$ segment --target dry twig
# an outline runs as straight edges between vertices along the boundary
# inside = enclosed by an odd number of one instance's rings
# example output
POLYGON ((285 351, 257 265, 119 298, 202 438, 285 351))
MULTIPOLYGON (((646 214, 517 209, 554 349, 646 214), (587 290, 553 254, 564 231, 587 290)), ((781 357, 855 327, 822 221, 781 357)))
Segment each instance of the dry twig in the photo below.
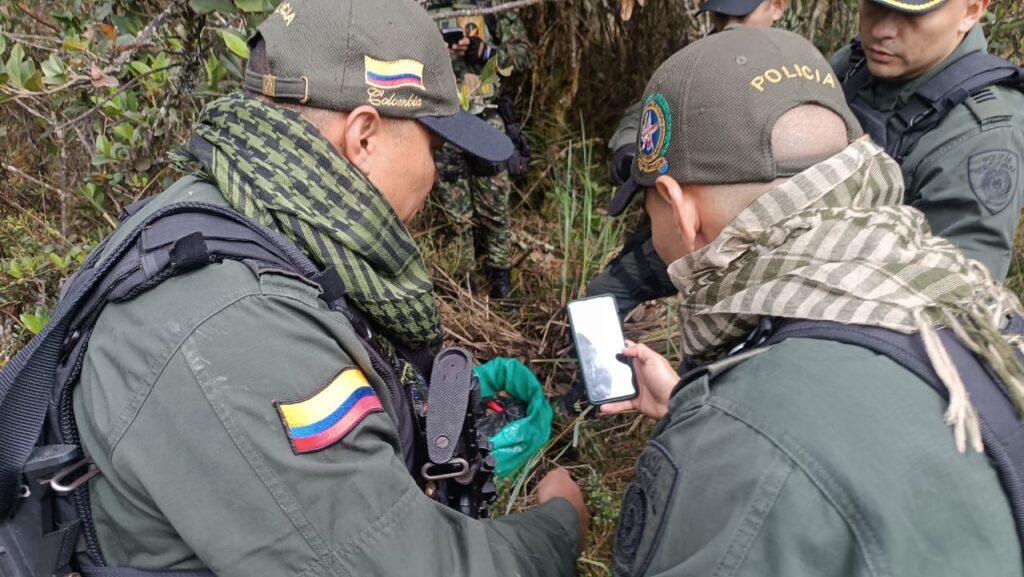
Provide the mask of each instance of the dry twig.
POLYGON ((490 7, 453 10, 441 12, 432 15, 433 20, 438 21, 458 17, 494 14, 512 10, 519 9, 537 4, 547 1, 556 2, 562 0, 516 0, 490 7))

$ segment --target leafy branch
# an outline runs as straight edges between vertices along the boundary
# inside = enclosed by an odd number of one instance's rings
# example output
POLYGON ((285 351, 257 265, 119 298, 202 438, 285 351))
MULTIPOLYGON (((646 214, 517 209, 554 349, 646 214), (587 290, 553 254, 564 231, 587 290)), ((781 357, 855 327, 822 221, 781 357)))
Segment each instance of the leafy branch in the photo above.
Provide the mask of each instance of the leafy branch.
MULTIPOLYGON (((23 55, 20 51, 20 46, 16 45, 7 67, 7 82, 0 86, 0 94, 7 98, 0 97, 0 101, 52 95, 79 87, 91 83, 94 87, 117 86, 115 75, 119 73, 124 65, 129 62, 138 50, 155 42, 154 35, 175 11, 183 9, 187 5, 187 0, 175 0, 170 3, 151 21, 143 28, 134 41, 124 46, 115 47, 114 52, 118 54, 109 64, 101 69, 93 60, 88 74, 74 73, 68 72, 68 81, 47 89, 42 86, 39 73, 30 74, 28 78, 22 78, 22 72, 34 70, 32 66, 22 62, 23 55)), ((50 27, 37 15, 33 18, 50 27)))

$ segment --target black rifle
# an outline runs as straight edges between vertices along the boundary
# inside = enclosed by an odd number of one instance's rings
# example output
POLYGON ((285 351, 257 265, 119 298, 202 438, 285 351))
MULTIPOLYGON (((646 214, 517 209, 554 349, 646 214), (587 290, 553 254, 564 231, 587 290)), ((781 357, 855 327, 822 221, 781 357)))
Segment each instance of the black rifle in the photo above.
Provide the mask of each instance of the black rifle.
POLYGON ((496 498, 496 490, 492 482, 495 460, 490 453, 492 446, 488 438, 477 430, 476 423, 481 411, 479 382, 473 373, 473 357, 467 350, 457 347, 450 347, 440 352, 435 359, 429 387, 426 420, 426 432, 429 461, 422 466, 421 475, 425 483, 425 492, 436 500, 472 518, 485 518, 489 516, 489 508, 496 498))

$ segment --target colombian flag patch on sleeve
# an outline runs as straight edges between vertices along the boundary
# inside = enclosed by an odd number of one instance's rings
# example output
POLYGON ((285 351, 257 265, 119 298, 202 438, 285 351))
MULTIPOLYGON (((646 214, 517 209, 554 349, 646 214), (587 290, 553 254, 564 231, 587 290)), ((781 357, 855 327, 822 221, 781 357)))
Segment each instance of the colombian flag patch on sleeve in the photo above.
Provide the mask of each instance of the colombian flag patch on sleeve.
POLYGON ((294 453, 299 454, 321 450, 341 440, 360 422, 369 414, 383 411, 381 402, 361 371, 355 367, 343 370, 318 392, 306 399, 294 401, 273 401, 287 434, 294 453))

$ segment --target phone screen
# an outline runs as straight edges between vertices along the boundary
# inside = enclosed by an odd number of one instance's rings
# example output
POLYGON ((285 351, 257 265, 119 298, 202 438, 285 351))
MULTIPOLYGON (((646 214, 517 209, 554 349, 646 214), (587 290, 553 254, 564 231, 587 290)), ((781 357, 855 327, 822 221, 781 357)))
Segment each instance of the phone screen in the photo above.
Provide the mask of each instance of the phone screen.
POLYGON ((616 359, 625 346, 614 297, 609 294, 573 301, 568 304, 568 314, 584 383, 590 403, 595 405, 634 397, 638 394, 633 379, 632 368, 616 359))

